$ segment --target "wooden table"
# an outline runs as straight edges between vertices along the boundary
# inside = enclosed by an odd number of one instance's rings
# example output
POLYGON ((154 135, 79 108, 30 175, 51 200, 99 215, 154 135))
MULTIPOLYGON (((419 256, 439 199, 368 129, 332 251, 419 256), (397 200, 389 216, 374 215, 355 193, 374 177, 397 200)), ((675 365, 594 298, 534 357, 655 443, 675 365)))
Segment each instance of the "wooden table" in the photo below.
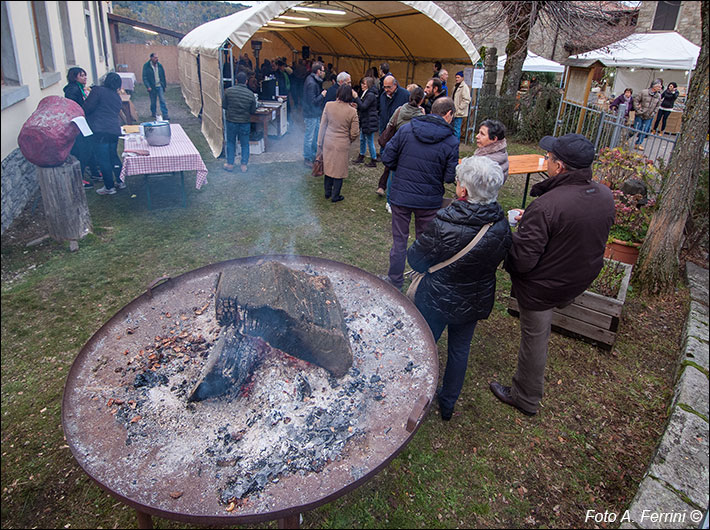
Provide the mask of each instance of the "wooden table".
POLYGON ((526 174, 526 179, 521 209, 524 209, 525 207, 531 173, 539 173, 546 176, 547 166, 547 162, 543 155, 533 154, 528 155, 517 155, 508 157, 509 165, 509 176, 514 175, 526 174))
POLYGON ((266 151, 268 146, 268 124, 272 119, 272 115, 273 109, 269 109, 259 108, 256 113, 250 115, 250 123, 261 123, 263 127, 264 151, 266 151))

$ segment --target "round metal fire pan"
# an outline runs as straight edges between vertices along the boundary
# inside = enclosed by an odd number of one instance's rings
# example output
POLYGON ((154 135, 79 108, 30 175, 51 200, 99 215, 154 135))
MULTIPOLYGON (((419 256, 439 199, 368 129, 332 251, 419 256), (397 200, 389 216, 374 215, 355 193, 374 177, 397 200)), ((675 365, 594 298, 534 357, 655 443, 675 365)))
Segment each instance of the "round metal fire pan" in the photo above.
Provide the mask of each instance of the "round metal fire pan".
MULTIPOLYGON (((437 347, 426 321, 408 298, 380 279, 356 267, 325 259, 302 256, 270 255, 238 259, 212 264, 175 277, 156 280, 145 292, 120 310, 97 331, 81 349, 70 370, 65 384, 62 407, 62 423, 67 442, 78 463, 96 483, 114 497, 143 513, 186 522, 209 525, 244 524, 284 518, 309 510, 336 499, 372 478, 400 452, 413 437, 432 402, 438 379, 438 358, 437 347), (345 314, 384 322, 394 346, 375 348, 372 355, 361 354, 353 360, 369 378, 368 368, 379 362, 377 372, 394 385, 383 400, 367 404, 366 427, 361 435, 348 440, 342 455, 328 463, 322 470, 282 475, 229 512, 217 493, 222 470, 212 469, 202 461, 196 463, 188 459, 165 465, 166 455, 173 459, 171 445, 157 446, 148 439, 128 445, 127 427, 111 414, 107 402, 120 388, 129 385, 124 376, 127 359, 166 331, 171 319, 183 318, 188 321, 207 300, 212 302, 207 311, 214 311, 214 290, 220 274, 228 268, 254 264, 261 260, 276 260, 294 269, 328 276, 345 314)), ((176 441, 190 434, 174 433, 176 441)), ((355 331, 347 324, 352 344, 355 331)), ((231 404, 239 408, 239 400, 231 404)))

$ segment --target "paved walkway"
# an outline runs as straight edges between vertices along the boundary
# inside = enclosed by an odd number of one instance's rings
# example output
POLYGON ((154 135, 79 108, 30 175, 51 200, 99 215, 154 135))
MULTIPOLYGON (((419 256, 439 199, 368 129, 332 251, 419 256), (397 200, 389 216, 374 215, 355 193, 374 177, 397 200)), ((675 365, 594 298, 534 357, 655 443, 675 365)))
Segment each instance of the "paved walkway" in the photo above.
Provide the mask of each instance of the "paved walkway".
POLYGON ((680 361, 679 374, 668 424, 652 461, 626 514, 619 514, 616 523, 621 522, 620 528, 708 528, 709 478, 709 391, 708 372, 709 368, 708 307, 708 271, 689 262, 686 271, 691 292, 691 305, 686 327, 680 361))

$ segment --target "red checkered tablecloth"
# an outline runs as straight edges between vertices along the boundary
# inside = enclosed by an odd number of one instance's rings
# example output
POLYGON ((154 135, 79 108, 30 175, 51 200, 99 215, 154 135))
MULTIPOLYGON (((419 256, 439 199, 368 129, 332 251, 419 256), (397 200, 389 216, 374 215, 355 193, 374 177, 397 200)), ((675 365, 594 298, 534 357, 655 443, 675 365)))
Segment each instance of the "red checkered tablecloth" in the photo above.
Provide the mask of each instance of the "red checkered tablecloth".
POLYGON ((145 139, 135 138, 125 138, 124 150, 146 150, 150 153, 147 157, 143 155, 135 156, 124 156, 122 169, 120 177, 123 182, 126 176, 183 171, 196 171, 196 188, 199 189, 207 182, 206 178, 208 171, 199 153, 187 135, 179 124, 170 124, 171 130, 171 142, 165 146, 150 146, 145 139))

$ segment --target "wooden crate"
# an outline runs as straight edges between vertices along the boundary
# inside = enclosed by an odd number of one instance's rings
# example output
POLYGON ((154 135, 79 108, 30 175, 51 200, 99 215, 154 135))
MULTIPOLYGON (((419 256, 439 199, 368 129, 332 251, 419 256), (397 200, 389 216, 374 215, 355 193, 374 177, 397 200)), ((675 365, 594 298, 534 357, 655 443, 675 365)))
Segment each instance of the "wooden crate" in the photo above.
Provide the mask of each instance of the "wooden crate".
MULTIPOLYGON (((611 350, 616 339, 617 331, 631 276, 633 265, 621 264, 626 269, 617 297, 613 298, 586 291, 579 296, 567 307, 553 310, 552 329, 562 334, 582 339, 593 343, 606 350, 611 350)), ((514 316, 519 316, 519 307, 516 299, 512 295, 509 299, 508 312, 514 316)))

